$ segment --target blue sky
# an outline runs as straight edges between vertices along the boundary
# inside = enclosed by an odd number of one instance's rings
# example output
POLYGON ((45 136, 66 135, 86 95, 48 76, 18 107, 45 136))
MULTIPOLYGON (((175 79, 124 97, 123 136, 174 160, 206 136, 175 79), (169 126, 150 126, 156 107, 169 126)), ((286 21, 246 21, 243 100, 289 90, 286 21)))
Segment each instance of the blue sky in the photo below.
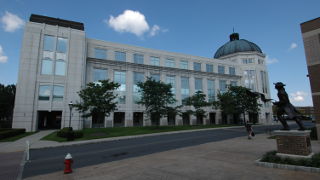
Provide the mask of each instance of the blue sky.
MULTIPOLYGON (((307 76, 307 69, 300 27, 300 23, 319 17, 320 0, 284 0, 280 1, 272 0, 248 0, 244 1, 230 0, 221 1, 207 0, 188 1, 182 0, 134 0, 83 1, 63 0, 48 1, 42 0, 0 0, 0 84, 9 84, 17 82, 19 61, 23 32, 23 22, 27 21, 32 13, 76 21, 85 23, 86 37, 168 51, 207 57, 211 57, 219 47, 228 41, 233 28, 240 34, 240 38, 246 39, 257 44, 267 56, 272 63, 268 64, 269 75, 272 98, 277 99, 272 83, 279 81, 285 82, 287 91, 294 105, 312 105, 310 86, 307 76), (135 11, 136 23, 121 26, 121 19, 119 15, 123 14, 125 10, 135 11)), ((126 20, 124 15, 122 21, 126 20)))

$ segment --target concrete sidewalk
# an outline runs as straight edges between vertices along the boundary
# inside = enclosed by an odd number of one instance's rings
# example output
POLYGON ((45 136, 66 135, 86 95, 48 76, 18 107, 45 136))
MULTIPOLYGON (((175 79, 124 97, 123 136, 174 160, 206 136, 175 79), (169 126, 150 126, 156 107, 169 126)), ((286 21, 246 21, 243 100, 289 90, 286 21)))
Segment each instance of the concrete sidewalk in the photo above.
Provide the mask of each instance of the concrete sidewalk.
MULTIPOLYGON (((201 145, 167 151, 144 156, 127 159, 75 169, 73 173, 68 175, 64 175, 62 170, 59 172, 36 176, 27 178, 27 180, 32 180, 43 179, 47 180, 64 179, 89 179, 93 180, 108 179, 114 180, 119 179, 149 180, 166 179, 182 180, 189 179, 201 179, 205 180, 210 179, 241 179, 246 180, 255 179, 294 179, 304 179, 313 180, 320 179, 320 173, 314 173, 302 172, 279 169, 271 169, 254 165, 254 161, 262 156, 265 152, 277 149, 275 139, 267 139, 268 136, 262 134, 256 136, 253 140, 249 140, 245 137, 241 137, 228 140, 203 144, 201 145)), ((320 141, 312 141, 313 152, 320 152, 320 141)), ((77 163, 76 158, 73 163, 77 163)))

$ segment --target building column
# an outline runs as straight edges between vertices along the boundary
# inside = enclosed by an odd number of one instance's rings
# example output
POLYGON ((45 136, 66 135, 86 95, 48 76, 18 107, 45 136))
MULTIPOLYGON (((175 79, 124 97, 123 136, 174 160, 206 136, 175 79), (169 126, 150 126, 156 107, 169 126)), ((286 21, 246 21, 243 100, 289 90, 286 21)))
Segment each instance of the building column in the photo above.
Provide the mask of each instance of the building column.
POLYGON ((133 112, 129 111, 128 111, 126 112, 125 113, 125 127, 132 127, 133 125, 133 112))
POLYGON ((181 116, 180 115, 176 115, 175 118, 175 124, 178 125, 183 125, 183 121, 181 116))
POLYGON ((147 116, 147 113, 143 113, 143 126, 151 126, 151 120, 148 114, 147 116))
POLYGON ((113 124, 114 112, 111 112, 109 116, 105 117, 105 127, 113 127, 113 124))
POLYGON ((168 117, 164 116, 165 117, 161 117, 160 120, 160 126, 168 126, 168 117))

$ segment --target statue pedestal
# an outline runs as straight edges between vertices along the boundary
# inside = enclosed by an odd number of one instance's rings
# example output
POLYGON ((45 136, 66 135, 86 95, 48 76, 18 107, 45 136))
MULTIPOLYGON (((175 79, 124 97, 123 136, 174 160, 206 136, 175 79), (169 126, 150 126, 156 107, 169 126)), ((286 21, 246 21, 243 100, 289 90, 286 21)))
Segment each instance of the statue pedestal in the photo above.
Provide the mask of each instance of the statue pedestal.
POLYGON ((277 146, 277 155, 291 157, 307 157, 305 158, 311 157, 312 153, 310 138, 310 130, 301 131, 295 130, 286 131, 282 130, 277 130, 272 133, 276 136, 277 146))

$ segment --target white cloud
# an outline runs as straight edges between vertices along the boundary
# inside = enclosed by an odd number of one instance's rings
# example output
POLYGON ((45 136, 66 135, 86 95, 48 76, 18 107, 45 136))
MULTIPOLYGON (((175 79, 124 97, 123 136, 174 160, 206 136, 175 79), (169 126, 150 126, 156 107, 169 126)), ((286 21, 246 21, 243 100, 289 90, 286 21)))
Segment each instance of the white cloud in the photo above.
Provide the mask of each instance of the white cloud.
POLYGON ((23 20, 16 15, 6 11, 4 16, 0 20, 3 25, 4 30, 7 32, 13 32, 18 29, 22 27, 25 23, 23 20))
POLYGON ((1 44, 0 46, 0 63, 6 63, 8 59, 8 57, 4 55, 4 54, 1 44))
POLYGON ((291 96, 290 99, 294 102, 300 102, 305 101, 305 97, 306 98, 308 94, 302 91, 298 91, 294 93, 291 93, 290 96, 291 96))
POLYGON ((277 58, 270 58, 267 54, 266 58, 266 62, 267 64, 271 64, 279 62, 277 58))
POLYGON ((165 32, 169 31, 166 29, 162 29, 157 25, 153 25, 151 29, 144 15, 138 11, 129 10, 125 10, 123 13, 115 17, 111 15, 108 21, 107 18, 104 22, 108 24, 111 28, 118 32, 126 32, 134 34, 137 36, 141 37, 142 36, 146 33, 148 33, 151 37, 156 35, 160 32, 165 32))
POLYGON ((297 44, 293 42, 294 43, 291 43, 289 50, 293 50, 293 49, 297 48, 298 45, 297 44))

